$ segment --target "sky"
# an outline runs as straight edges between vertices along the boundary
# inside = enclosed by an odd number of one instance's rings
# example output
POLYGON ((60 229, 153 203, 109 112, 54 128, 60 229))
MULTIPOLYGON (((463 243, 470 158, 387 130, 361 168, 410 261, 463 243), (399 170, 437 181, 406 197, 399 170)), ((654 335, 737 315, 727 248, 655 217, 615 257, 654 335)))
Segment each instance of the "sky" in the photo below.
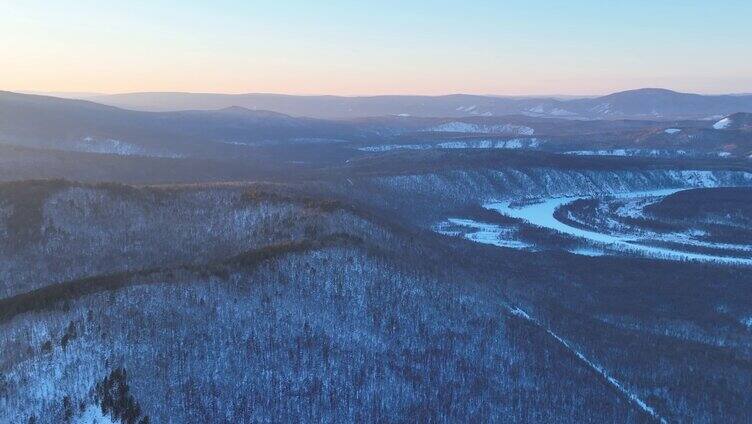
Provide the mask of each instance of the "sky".
POLYGON ((0 90, 25 91, 114 93, 144 91, 178 91, 238 93, 256 92, 347 95, 464 93, 510 95, 593 95, 644 87, 658 87, 697 93, 752 93, 752 1, 634 0, 617 2, 581 0, 495 1, 316 1, 156 0, 108 1, 0 0, 0 90))

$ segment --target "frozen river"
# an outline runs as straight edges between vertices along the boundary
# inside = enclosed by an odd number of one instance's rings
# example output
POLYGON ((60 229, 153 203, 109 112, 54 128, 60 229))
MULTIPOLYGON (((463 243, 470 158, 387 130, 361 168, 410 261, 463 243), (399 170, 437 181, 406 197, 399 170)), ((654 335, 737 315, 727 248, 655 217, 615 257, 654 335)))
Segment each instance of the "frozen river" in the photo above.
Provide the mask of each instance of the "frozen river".
MULTIPOLYGON (((495 202, 484 205, 485 208, 493 210, 510 217, 520 219, 530 224, 559 232, 568 235, 586 240, 598 246, 654 258, 711 262, 744 265, 752 265, 752 259, 744 258, 712 255, 651 246, 647 246, 635 243, 639 240, 625 236, 608 234, 574 227, 556 219, 554 215, 557 208, 580 199, 586 199, 590 196, 578 197, 550 198, 541 202, 515 207, 508 202, 495 202)), ((633 198, 642 197, 663 197, 683 190, 681 189, 664 189, 651 191, 626 193, 615 197, 633 198)))

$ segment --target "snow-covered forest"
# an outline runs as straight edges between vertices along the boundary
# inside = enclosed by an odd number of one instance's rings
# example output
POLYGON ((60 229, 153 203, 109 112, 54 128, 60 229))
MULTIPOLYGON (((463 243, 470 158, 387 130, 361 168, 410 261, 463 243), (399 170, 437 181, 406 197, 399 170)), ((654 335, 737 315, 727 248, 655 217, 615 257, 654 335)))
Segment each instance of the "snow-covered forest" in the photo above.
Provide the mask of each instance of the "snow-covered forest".
POLYGON ((731 113, 745 98, 718 96, 699 102, 693 95, 651 90, 569 101, 458 96, 377 99, 310 98, 302 109, 296 97, 239 96, 231 98, 317 112, 375 110, 387 114, 335 119, 313 118, 229 105, 220 109, 158 112, 120 109, 87 101, 0 92, 0 424, 82 424, 342 422, 417 423, 681 423, 752 422, 752 130, 749 113, 731 113), (637 95, 661 107, 662 118, 634 100, 637 95), (657 101, 668 96, 677 102, 690 95, 687 107, 674 108, 657 101), (515 106, 516 115, 495 115, 515 106))
POLYGON ((743 183, 750 178, 745 173, 559 171, 542 168, 499 171, 445 172, 291 184, 253 183, 153 186, 75 183, 62 180, 7 183, 0 186, 2 244, 0 319, 0 403, 3 422, 284 422, 469 422, 633 422, 738 419, 749 416, 752 369, 744 355, 750 344, 747 269, 624 257, 591 257, 555 250, 532 252, 504 249, 438 234, 431 228, 435 218, 459 211, 489 217, 467 205, 497 198, 564 191, 607 192, 651 187, 743 183))

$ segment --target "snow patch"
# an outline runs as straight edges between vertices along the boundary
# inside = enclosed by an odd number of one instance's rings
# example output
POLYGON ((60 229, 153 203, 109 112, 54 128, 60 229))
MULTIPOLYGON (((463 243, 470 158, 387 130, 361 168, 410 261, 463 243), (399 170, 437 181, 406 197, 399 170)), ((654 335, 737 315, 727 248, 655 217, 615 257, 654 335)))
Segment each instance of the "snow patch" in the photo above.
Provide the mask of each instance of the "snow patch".
POLYGON ((685 156, 689 153, 685 150, 648 149, 625 149, 620 149, 587 150, 569 151, 563 153, 567 155, 588 156, 622 156, 661 157, 685 156))
POLYGON ((613 114, 613 112, 611 108, 612 107, 610 103, 603 103, 595 106, 591 108, 591 111, 598 114, 613 114))
POLYGON ((358 150, 368 152, 383 152, 395 150, 424 150, 429 149, 433 146, 425 144, 409 144, 397 145, 393 144, 389 145, 367 146, 358 148, 358 150))
POLYGON ((132 144, 113 139, 96 140, 91 137, 86 137, 79 143, 76 146, 79 150, 92 153, 112 154, 121 155, 146 155, 146 151, 132 144))
POLYGON ((740 322, 750 330, 752 330, 752 316, 751 316, 744 319, 740 322))
POLYGON ((670 129, 666 129, 663 131, 667 134, 675 134, 681 132, 681 129, 673 128, 668 128, 670 129))
POLYGON ((554 116, 573 116, 577 115, 577 114, 567 110, 559 108, 555 108, 548 110, 545 109, 543 105, 538 105, 528 109, 527 112, 528 115, 537 116, 547 115, 554 116))
POLYGON ((155 157, 178 158, 183 157, 180 155, 172 154, 168 154, 152 151, 133 144, 114 139, 98 139, 88 136, 71 146, 71 150, 82 152, 102 154, 110 154, 122 156, 146 156, 155 157))
POLYGON ((541 142, 535 138, 529 139, 495 140, 491 139, 467 141, 457 141, 445 142, 437 144, 436 147, 444 149, 511 149, 536 148, 540 146, 541 142))
POLYGON ((528 314, 523 310, 518 307, 516 307, 510 311, 513 315, 521 317, 527 320, 531 320, 531 318, 529 314, 528 314))
POLYGON ((464 141, 447 141, 434 144, 412 144, 367 146, 358 148, 359 151, 374 152, 382 152, 396 150, 417 150, 440 149, 532 149, 539 148, 543 141, 536 138, 517 138, 506 140, 484 139, 464 141))
POLYGON ((598 257, 605 256, 607 253, 600 249, 590 248, 580 248, 576 249, 572 249, 568 252, 575 254, 583 256, 598 257))
POLYGON ((494 125, 476 124, 458 121, 451 121, 423 130, 429 132, 443 132, 466 133, 503 134, 528 135, 533 135, 535 131, 534 129, 523 125, 505 124, 501 125, 494 125))
POLYGON ((435 227, 435 231, 443 235, 456 236, 462 236, 467 239, 478 243, 524 250, 533 247, 529 244, 515 239, 514 235, 516 229, 488 223, 483 223, 468 219, 449 218, 446 222, 440 224, 435 227))
POLYGON ((726 117, 718 121, 714 124, 713 123, 713 128, 717 130, 722 130, 728 128, 732 122, 730 118, 726 117))
POLYGON ((118 424, 122 423, 118 420, 115 420, 107 415, 103 414, 101 408, 95 405, 89 405, 84 412, 80 415, 74 418, 72 422, 74 424, 118 424))

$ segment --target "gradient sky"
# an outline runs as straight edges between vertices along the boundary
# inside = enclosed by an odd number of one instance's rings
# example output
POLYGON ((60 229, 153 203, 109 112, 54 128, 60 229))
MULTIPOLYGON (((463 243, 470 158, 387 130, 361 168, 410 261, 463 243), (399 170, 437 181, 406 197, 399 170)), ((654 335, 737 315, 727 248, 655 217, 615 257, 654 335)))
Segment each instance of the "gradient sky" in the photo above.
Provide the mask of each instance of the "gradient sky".
POLYGON ((752 1, 520 1, 241 1, 221 0, 81 1, 0 0, 0 90, 100 92, 165 91, 222 92, 272 92, 298 94, 440 94, 461 92, 483 94, 598 94, 639 87, 660 87, 699 93, 752 92, 752 1))

